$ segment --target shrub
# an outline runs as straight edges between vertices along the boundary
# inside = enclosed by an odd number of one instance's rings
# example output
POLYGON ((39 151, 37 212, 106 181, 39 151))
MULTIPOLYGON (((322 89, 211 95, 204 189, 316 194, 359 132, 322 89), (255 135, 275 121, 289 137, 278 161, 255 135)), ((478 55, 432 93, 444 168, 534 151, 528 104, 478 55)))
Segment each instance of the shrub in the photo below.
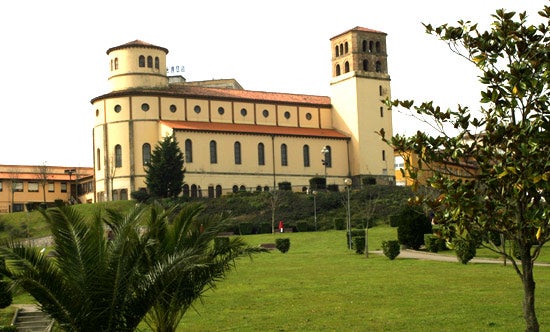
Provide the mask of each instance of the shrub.
POLYGON ((475 257, 476 253, 476 245, 475 241, 468 239, 456 239, 453 243, 456 255, 459 261, 463 264, 467 264, 471 259, 475 257))
POLYGON ((326 179, 323 177, 314 177, 309 180, 310 188, 312 190, 322 190, 326 189, 326 179))
POLYGON ((12 325, 7 325, 9 326, 0 326, 0 332, 16 332, 17 330, 16 326, 12 325))
POLYGON ((395 215, 391 215, 389 218, 390 227, 398 227, 399 216, 395 215))
POLYGON ((364 185, 375 185, 376 183, 376 178, 372 177, 366 177, 362 179, 363 186, 364 185))
POLYGON ((149 193, 145 190, 137 190, 139 191, 135 191, 131 192, 131 198, 141 203, 147 202, 150 198, 151 197, 149 193))
POLYGON ((445 240, 435 235, 431 234, 425 234, 424 237, 424 243, 427 250, 435 253, 446 249, 446 247, 445 240))
POLYGON ((334 218, 334 229, 337 230, 342 230, 346 228, 345 223, 345 219, 343 218, 334 218))
POLYGON ((276 241, 276 247, 280 252, 284 253, 288 252, 288 251, 290 247, 290 239, 288 238, 277 238, 276 241))
POLYGON ((249 235, 253 233, 253 224, 248 222, 241 222, 243 223, 239 223, 238 228, 239 226, 239 234, 242 235, 249 235))
POLYGON ((398 224, 398 231, 397 229, 399 243, 417 250, 424 244, 424 234, 432 233, 432 227, 430 221, 419 207, 407 206, 398 214, 397 218, 399 219, 398 224))
POLYGON ((394 260, 400 253, 400 248, 399 241, 395 240, 390 240, 386 241, 382 241, 382 248, 384 255, 390 259, 390 260, 394 260))
POLYGON ((339 192, 339 186, 336 184, 330 184, 327 186, 327 190, 333 192, 339 192))
POLYGON ((365 237, 364 235, 362 236, 356 236, 352 237, 353 248, 354 248, 356 253, 359 254, 363 254, 365 249, 365 237))
POLYGON ((7 307, 11 305, 13 300, 12 294, 10 290, 10 284, 6 281, 2 280, 1 282, 0 280, 0 308, 2 309, 7 307))
POLYGON ((259 226, 259 233, 264 234, 272 233, 271 223, 269 222, 261 222, 259 226))
POLYGON ((296 222, 296 228, 298 232, 307 232, 308 230, 308 223, 305 221, 300 221, 296 222))

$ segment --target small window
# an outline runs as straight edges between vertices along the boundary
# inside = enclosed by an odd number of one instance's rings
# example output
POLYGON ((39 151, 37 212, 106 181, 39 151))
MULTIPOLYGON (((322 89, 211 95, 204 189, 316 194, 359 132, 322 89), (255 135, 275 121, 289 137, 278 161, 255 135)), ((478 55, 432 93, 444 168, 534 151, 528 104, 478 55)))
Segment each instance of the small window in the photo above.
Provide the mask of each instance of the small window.
POLYGON ((340 65, 338 63, 336 66, 336 76, 339 76, 341 73, 340 65))
POLYGON ((100 150, 98 147, 96 151, 96 156, 97 170, 101 170, 101 155, 100 150))
POLYGON ((177 109, 176 105, 172 104, 171 106, 170 104, 169 110, 170 108, 170 112, 174 113, 178 110, 177 109))
POLYGON ((95 116, 98 117, 100 112, 99 113, 99 109, 96 109, 95 116))
POLYGON ((221 115, 222 115, 226 112, 225 111, 223 107, 219 107, 218 109, 218 113, 221 115))
POLYGON ((240 112, 243 117, 247 115, 247 110, 244 108, 242 108, 240 112))
POLYGON ((139 67, 145 67, 145 57, 142 55, 140 55, 139 58, 139 67))
POLYGON ((287 119, 289 119, 291 116, 290 112, 286 111, 284 114, 284 117, 287 119))
POLYGON ((61 182, 61 191, 62 193, 66 193, 67 191, 67 182, 61 182))
POLYGON ((263 166, 261 165, 265 165, 265 148, 263 143, 259 143, 258 146, 258 165, 263 166))
POLYGON ((382 161, 385 161, 386 159, 386 157, 385 150, 382 150, 382 161))
POLYGON ((372 52, 373 50, 373 45, 374 45, 373 41, 370 41, 369 44, 369 52, 372 52))
POLYGON ((142 146, 142 162, 144 166, 149 165, 151 160, 151 145, 148 143, 144 143, 142 146))
POLYGON ((222 195, 222 189, 221 185, 216 185, 215 192, 216 190, 216 197, 221 197, 222 195))
POLYGON ((217 145, 216 141, 212 140, 211 142, 210 140, 210 163, 213 164, 217 164, 217 145))
POLYGON ((186 139, 185 142, 185 162, 188 163, 192 163, 193 161, 193 151, 192 142, 190 139, 186 139))
POLYGON ((188 184, 184 184, 183 187, 183 191, 182 193, 184 197, 189 197, 190 193, 189 185, 188 184))
POLYGON ((152 56, 148 56, 147 59, 147 66, 148 68, 152 68, 153 66, 153 60, 152 56))
POLYGON ((382 107, 380 107, 380 117, 384 117, 384 108, 382 107))
POLYGON ((236 165, 240 165, 242 163, 241 156, 241 143, 237 141, 237 142, 234 143, 234 157, 235 163, 236 165))
POLYGON ((337 45, 335 48, 335 55, 337 58, 340 54, 339 53, 339 49, 337 45))
POLYGON ((39 186, 38 182, 28 182, 28 192, 38 192, 39 190, 39 186))
POLYGON ((345 42, 344 47, 344 53, 347 54, 349 52, 348 47, 348 42, 345 42))
POLYGON ((375 68, 376 72, 382 72, 382 66, 380 61, 377 61, 375 65, 375 68))
POLYGON ((114 61, 114 69, 117 70, 118 70, 119 65, 118 60, 118 58, 115 58, 114 61))
POLYGON ((115 167, 118 167, 116 168, 122 167, 122 154, 121 145, 117 145, 119 144, 115 145, 115 167))
POLYGON ((155 69, 159 69, 160 68, 160 64, 159 57, 155 57, 155 69))
POLYGON ((309 113, 306 113, 305 117, 307 120, 311 120, 312 118, 312 114, 308 112, 309 113))
POLYGON ((281 166, 288 166, 288 161, 287 146, 286 144, 282 144, 281 147, 281 166))
POLYGON ((350 71, 350 67, 349 62, 346 61, 344 65, 345 67, 344 72, 347 73, 350 71))
POLYGON ((3 190, 3 183, 4 182, 0 181, 0 192, 4 191, 3 190))
POLYGON ((114 106, 114 110, 117 114, 118 113, 121 111, 121 106, 117 104, 117 105, 114 106))
POLYGON ((382 96, 383 96, 383 88, 380 84, 379 86, 379 95, 382 96))
POLYGON ((262 114, 266 119, 269 115, 269 111, 266 109, 264 109, 262 113, 262 114))
POLYGON ((232 191, 233 193, 237 193, 238 191, 238 186, 237 185, 233 185, 232 187, 232 191))
POLYGON ((150 109, 150 108, 149 104, 145 103, 144 102, 141 106, 141 109, 146 112, 150 109))
POLYGON ((382 52, 381 51, 381 44, 378 40, 375 45, 376 51, 378 53, 382 52))
POLYGON ((309 147, 308 145, 304 145, 303 148, 303 159, 304 167, 310 167, 310 158, 309 147))
POLYGON ((23 190, 23 182, 21 181, 15 181, 12 183, 13 187, 13 191, 16 192, 22 192, 23 190))
POLYGON ((201 107, 199 105, 195 105, 194 110, 195 113, 199 114, 201 111, 201 107))
POLYGON ((363 69, 364 71, 368 71, 369 70, 368 66, 369 68, 369 64, 368 60, 363 60, 363 69))
POLYGON ((54 192, 55 190, 55 186, 54 182, 48 182, 48 192, 54 192))
POLYGON ((210 185, 208 187, 208 198, 213 198, 215 197, 214 186, 210 185))
POLYGON ((368 44, 367 41, 363 41, 362 44, 362 50, 363 52, 367 52, 368 48, 368 44))
POLYGON ((343 44, 340 44, 339 46, 340 50, 340 54, 343 55, 344 54, 343 49, 343 44))

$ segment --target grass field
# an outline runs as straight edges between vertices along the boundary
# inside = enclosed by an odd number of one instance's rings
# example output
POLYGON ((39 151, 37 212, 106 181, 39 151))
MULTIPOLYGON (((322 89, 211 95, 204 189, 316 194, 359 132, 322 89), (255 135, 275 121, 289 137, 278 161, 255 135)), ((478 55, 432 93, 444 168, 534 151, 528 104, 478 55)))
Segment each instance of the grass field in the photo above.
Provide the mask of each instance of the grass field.
MULTIPOLYGON (((330 231, 317 233, 295 233, 246 236, 246 240, 253 245, 273 241, 278 237, 288 237, 291 241, 290 251, 285 254, 276 251, 255 256, 252 260, 242 259, 237 262, 236 269, 213 291, 207 292, 202 303, 198 302, 193 310, 187 313, 181 324, 181 331, 519 331, 524 329, 521 307, 522 291, 520 280, 511 267, 497 264, 461 264, 396 258, 393 262, 384 256, 371 254, 368 259, 346 249, 344 231, 330 231)), ((536 267, 537 291, 537 312, 542 330, 549 329, 550 323, 550 267, 536 267)), ((370 250, 380 248, 381 240, 395 239, 395 228, 377 227, 370 232, 370 250)))

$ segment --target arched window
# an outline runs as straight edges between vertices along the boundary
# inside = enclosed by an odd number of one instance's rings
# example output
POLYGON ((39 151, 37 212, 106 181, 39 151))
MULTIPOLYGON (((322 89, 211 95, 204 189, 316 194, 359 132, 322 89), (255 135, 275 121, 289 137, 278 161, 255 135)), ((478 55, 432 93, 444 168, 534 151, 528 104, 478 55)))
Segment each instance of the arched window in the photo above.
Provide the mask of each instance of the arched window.
POLYGON ((381 72, 382 70, 382 66, 380 61, 377 61, 375 65, 376 67, 376 72, 381 72))
POLYGON ((347 54, 348 52, 348 42, 345 42, 344 47, 344 53, 347 54))
POLYGON ((153 60, 152 56, 148 56, 147 59, 147 66, 148 68, 152 68, 153 66, 153 60))
POLYGON ((332 151, 331 147, 327 145, 328 146, 325 146, 323 150, 324 150, 323 155, 324 153, 324 165, 327 167, 332 167, 332 151))
POLYGON ((221 197, 222 193, 222 189, 221 185, 216 185, 216 197, 221 197))
POLYGON ((155 57, 155 69, 159 69, 160 68, 160 64, 159 57, 155 57))
POLYGON ((377 41, 375 45, 376 52, 379 53, 381 52, 381 45, 379 41, 377 41))
POLYGON ((241 163, 241 143, 237 141, 237 142, 234 143, 234 156, 235 164, 240 165, 241 163))
POLYGON ((362 50, 363 52, 367 52, 368 48, 368 43, 365 39, 362 43, 362 50))
POLYGON ((340 44, 339 48, 340 46, 340 54, 344 54, 343 49, 343 44, 340 44))
POLYGON ((256 192, 261 192, 262 190, 262 188, 259 184, 256 188, 256 192))
POLYGON ((265 165, 265 148, 263 143, 259 143, 258 146, 258 165, 265 165))
POLYGON ((335 48, 335 56, 338 57, 339 55, 339 49, 337 45, 335 48))
POLYGON ((144 143, 142 146, 142 161, 144 166, 149 165, 151 161, 151 145, 148 143, 144 143))
POLYGON ((97 169, 100 170, 101 170, 101 155, 100 150, 101 149, 97 148, 96 153, 96 159, 97 169))
POLYGON ((120 192, 120 200, 128 200, 128 193, 127 189, 121 189, 120 192))
POLYGON ((345 68, 344 72, 347 73, 350 71, 350 67, 349 62, 346 61, 345 64, 345 68))
POLYGON ((197 185, 193 184, 191 186, 191 196, 192 198, 196 198, 197 196, 197 185))
POLYGON ((363 69, 364 71, 368 71, 368 64, 369 64, 368 60, 364 59, 366 60, 363 60, 363 69))
POLYGON ((112 200, 115 201, 119 200, 118 194, 118 190, 113 190, 112 193, 112 200))
POLYGON ((214 188, 212 185, 209 185, 208 188, 208 198, 213 198, 215 197, 214 188))
POLYGON ((240 191, 246 191, 246 187, 243 185, 242 184, 239 188, 240 191))
POLYGON ((309 147, 308 145, 304 145, 303 148, 303 159, 304 167, 310 167, 310 162, 309 147))
POLYGON ((190 192, 188 183, 183 185, 183 189, 182 193, 184 197, 189 197, 190 192))
POLYGON ((139 58, 139 67, 145 67, 145 57, 142 55, 140 55, 139 58))
POLYGON ((237 187, 239 186, 235 185, 232 187, 232 192, 235 193, 237 193, 239 188, 237 187))
POLYGON ((338 63, 336 66, 336 76, 339 76, 341 73, 340 66, 338 63))
POLYGON ((288 160, 287 149, 287 145, 285 144, 281 144, 281 165, 284 166, 288 166, 288 160))
POLYGON ((217 146, 216 141, 212 140, 211 142, 210 140, 210 163, 213 164, 217 164, 217 146))
POLYGON ((115 145, 115 167, 118 167, 116 168, 122 167, 122 154, 121 145, 117 145, 119 144, 115 145))
POLYGON ((192 142, 190 139, 186 139, 185 142, 185 162, 188 163, 192 163, 193 161, 193 155, 192 142))
POLYGON ((117 70, 119 65, 118 60, 118 58, 115 58, 114 61, 114 69, 117 70))
POLYGON ((265 191, 263 192, 269 192, 269 187, 268 186, 264 186, 263 190, 265 191))
POLYGON ((369 52, 372 52, 373 50, 373 45, 374 45, 373 41, 370 41, 369 44, 369 52))

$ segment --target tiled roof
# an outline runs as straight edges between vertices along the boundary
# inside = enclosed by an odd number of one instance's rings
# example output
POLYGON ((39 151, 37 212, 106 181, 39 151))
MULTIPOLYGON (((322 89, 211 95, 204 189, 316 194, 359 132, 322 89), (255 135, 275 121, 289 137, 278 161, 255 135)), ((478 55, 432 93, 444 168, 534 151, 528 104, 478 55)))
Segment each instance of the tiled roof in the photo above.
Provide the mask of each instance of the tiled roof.
POLYGON ((180 97, 204 99, 232 100, 262 102, 271 103, 292 104, 305 106, 331 108, 330 98, 327 96, 322 96, 282 93, 244 90, 220 88, 211 88, 181 84, 172 84, 166 88, 140 88, 115 91, 109 93, 92 99, 91 103, 101 99, 124 96, 134 95, 147 96, 159 96, 180 97))
POLYGON ((309 128, 304 128, 276 126, 240 124, 224 123, 201 122, 183 121, 161 121, 161 124, 167 125, 175 130, 200 131, 205 132, 239 133, 248 134, 271 135, 296 136, 326 138, 343 139, 348 139, 351 137, 333 129, 309 128))
POLYGON ((161 50, 168 54, 168 49, 158 46, 139 40, 135 40, 118 46, 116 46, 108 49, 106 53, 108 54, 113 51, 116 50, 127 48, 152 48, 161 50))
POLYGON ((335 38, 348 33, 351 31, 357 31, 366 32, 377 33, 386 35, 386 33, 381 31, 371 29, 358 26, 355 27, 339 34, 329 39, 331 39, 331 40, 335 38))

